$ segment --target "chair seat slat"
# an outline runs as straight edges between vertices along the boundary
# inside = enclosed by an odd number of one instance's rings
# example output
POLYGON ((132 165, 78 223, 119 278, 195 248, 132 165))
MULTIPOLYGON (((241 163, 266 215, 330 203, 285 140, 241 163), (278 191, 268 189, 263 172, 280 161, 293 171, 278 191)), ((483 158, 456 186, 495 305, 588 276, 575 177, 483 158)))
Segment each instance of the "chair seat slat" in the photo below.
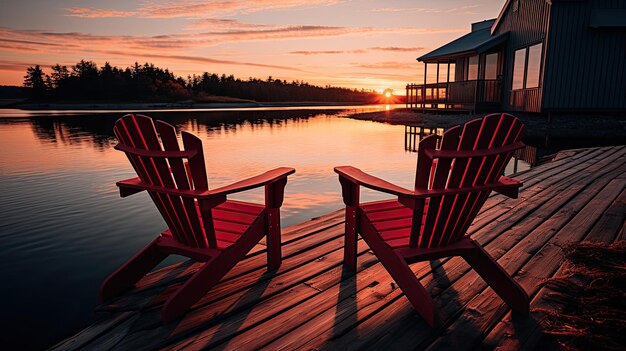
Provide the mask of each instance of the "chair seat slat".
POLYGON ((396 219, 411 218, 412 214, 411 210, 407 208, 402 208, 398 209, 391 209, 393 210, 375 212, 367 215, 371 222, 376 223, 374 222, 385 221, 396 219))
POLYGON ((391 200, 384 200, 364 203, 359 206, 364 210, 369 213, 398 209, 406 207, 397 201, 398 200, 393 199, 391 200))
POLYGON ((258 213, 255 215, 224 210, 219 206, 212 210, 213 217, 215 221, 223 221, 241 224, 245 224, 249 225, 258 217, 258 213))
POLYGON ((255 216, 259 215, 264 209, 264 206, 235 200, 229 200, 219 205, 214 209, 217 209, 239 213, 247 214, 255 216))

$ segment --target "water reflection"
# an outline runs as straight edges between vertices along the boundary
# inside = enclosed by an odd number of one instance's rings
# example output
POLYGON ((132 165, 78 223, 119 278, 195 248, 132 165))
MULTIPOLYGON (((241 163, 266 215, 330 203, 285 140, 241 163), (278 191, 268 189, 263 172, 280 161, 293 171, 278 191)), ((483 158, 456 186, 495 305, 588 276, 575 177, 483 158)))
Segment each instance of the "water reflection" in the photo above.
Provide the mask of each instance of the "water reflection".
POLYGON ((419 142, 429 135, 436 135, 437 139, 437 147, 439 147, 440 140, 444 132, 444 128, 440 128, 432 127, 434 128, 422 127, 410 126, 406 125, 405 128, 405 151, 417 152, 419 142))
MULTIPOLYGON (((217 130, 225 133, 236 132, 238 128, 246 125, 253 129, 257 127, 271 129, 276 126, 280 126, 286 120, 304 121, 313 116, 319 115, 320 111, 299 111, 287 110, 287 111, 213 112, 160 112, 150 113, 151 117, 164 120, 180 129, 198 133, 206 134, 217 130)), ((106 147, 114 139, 113 128, 115 121, 121 117, 121 113, 108 113, 110 114, 63 116, 49 116, 30 119, 34 132, 38 139, 54 143, 61 142, 67 145, 77 142, 83 142, 87 139, 97 147, 106 147)))

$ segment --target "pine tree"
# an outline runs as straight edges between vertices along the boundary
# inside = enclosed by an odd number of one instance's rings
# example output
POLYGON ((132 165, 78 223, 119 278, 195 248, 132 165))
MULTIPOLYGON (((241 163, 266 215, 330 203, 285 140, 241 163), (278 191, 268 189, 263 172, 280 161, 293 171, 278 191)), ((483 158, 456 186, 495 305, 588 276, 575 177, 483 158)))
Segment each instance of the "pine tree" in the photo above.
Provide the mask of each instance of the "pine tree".
POLYGON ((37 66, 27 68, 26 74, 24 77, 24 86, 30 88, 33 96, 36 97, 40 97, 44 96, 47 89, 45 76, 40 66, 36 65, 37 66))

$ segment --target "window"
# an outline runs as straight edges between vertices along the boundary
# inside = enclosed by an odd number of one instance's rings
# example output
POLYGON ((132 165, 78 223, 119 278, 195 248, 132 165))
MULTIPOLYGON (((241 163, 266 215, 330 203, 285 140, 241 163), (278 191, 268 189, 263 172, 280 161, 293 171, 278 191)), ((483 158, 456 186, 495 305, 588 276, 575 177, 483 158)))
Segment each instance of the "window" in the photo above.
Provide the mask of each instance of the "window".
POLYGON ((526 88, 534 88, 539 87, 540 72, 542 52, 542 47, 541 43, 528 47, 528 58, 526 78, 526 88))
POLYGON ((454 63, 449 63, 449 82, 454 82, 455 80, 455 74, 456 64, 454 63))
POLYGON ((498 58, 498 53, 493 53, 485 56, 485 76, 484 78, 488 80, 494 80, 497 78, 498 58))
POLYGON ((426 66, 426 83, 436 83, 437 79, 437 63, 427 63, 426 66))
POLYGON ((539 87, 540 73, 542 53, 542 43, 539 43, 526 48, 519 49, 515 51, 514 60, 513 75, 512 90, 535 88, 539 87))
POLYGON ((524 85, 524 76, 525 66, 526 52, 526 48, 515 50, 514 59, 513 75, 512 90, 523 89, 524 85))
POLYGON ((470 56, 468 62, 468 69, 467 80, 477 80, 478 78, 478 56, 470 56))
POLYGON ((438 81, 439 83, 443 83, 447 82, 448 78, 448 63, 446 62, 440 62, 438 68, 439 66, 439 70, 438 77, 439 75, 438 81))

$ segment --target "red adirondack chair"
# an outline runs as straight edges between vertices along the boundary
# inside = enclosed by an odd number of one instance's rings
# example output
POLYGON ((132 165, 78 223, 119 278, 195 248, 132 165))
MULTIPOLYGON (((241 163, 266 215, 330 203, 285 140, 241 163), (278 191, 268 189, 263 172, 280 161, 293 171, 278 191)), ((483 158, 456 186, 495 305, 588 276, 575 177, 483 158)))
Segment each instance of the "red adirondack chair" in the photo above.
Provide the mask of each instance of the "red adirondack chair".
POLYGON ((356 168, 348 166, 336 167, 335 172, 339 174, 346 214, 344 261, 351 269, 356 269, 356 256, 357 234, 361 236, 396 282, 417 312, 433 327, 437 324, 433 300, 409 267, 409 263, 451 256, 462 256, 512 309, 527 315, 529 308, 529 298, 525 292, 466 232, 475 217, 492 190, 516 199, 521 183, 501 175, 515 150, 524 146, 520 139, 524 128, 520 121, 508 114, 494 114, 466 123, 462 132, 459 126, 447 130, 443 135, 440 148, 436 148, 437 140, 434 134, 425 138, 419 143, 415 190, 408 190, 367 174, 356 168), (364 203, 359 203, 359 186, 395 195, 397 199, 364 203))
POLYGON ((182 132, 182 138, 185 150, 180 150, 174 127, 162 121, 153 122, 151 118, 139 115, 126 115, 116 122, 114 130, 119 142, 115 148, 125 153, 139 177, 118 182, 120 196, 124 197, 146 190, 164 219, 169 228, 112 274, 101 285, 99 298, 103 301, 118 295, 131 287, 142 277, 170 254, 183 255, 205 264, 180 288, 169 297, 162 310, 162 321, 166 323, 180 316, 212 287, 266 235, 268 270, 276 269, 281 263, 280 214, 279 209, 282 205, 287 176, 295 172, 293 168, 277 168, 257 176, 222 187, 209 190, 201 140, 190 133, 182 132), (265 205, 227 200, 227 195, 255 188, 265 186, 265 205))

